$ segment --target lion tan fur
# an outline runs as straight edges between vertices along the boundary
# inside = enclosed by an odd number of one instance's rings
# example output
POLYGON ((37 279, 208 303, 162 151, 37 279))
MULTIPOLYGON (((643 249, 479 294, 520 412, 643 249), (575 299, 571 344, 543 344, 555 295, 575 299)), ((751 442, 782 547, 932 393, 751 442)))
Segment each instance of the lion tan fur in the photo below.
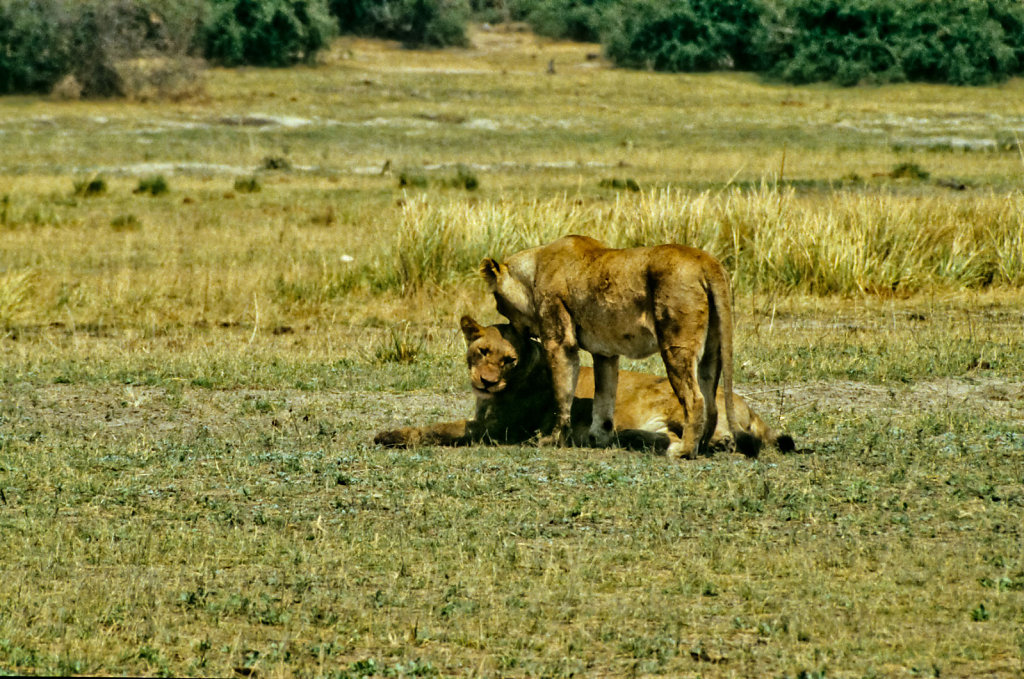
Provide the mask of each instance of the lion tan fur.
MULTIPOLYGON (((525 338, 509 324, 482 327, 467 315, 460 322, 467 345, 467 366, 476 402, 474 419, 382 431, 375 438, 376 443, 394 447, 407 447, 419 445, 465 445, 482 442, 517 443, 550 431, 554 424, 554 391, 550 372, 537 342, 525 338)), ((666 378, 645 373, 622 371, 619 376, 612 441, 631 449, 649 449, 665 453, 678 441, 684 425, 681 407, 666 378)), ((588 444, 594 392, 594 377, 592 369, 584 367, 580 371, 572 412, 570 442, 579 445, 588 444)), ((748 455, 757 453, 762 443, 775 446, 782 450, 793 450, 792 438, 774 433, 738 394, 733 399, 738 426, 757 442, 756 449, 743 451, 748 455)), ((733 442, 730 430, 723 424, 717 427, 710 440, 710 449, 729 449, 733 442)), ((725 392, 720 389, 717 394, 718 408, 725 408, 725 392)))
MULTIPOLYGON (((705 453, 718 424, 717 390, 720 378, 725 393, 732 393, 732 312, 729 276, 718 260, 702 250, 674 244, 614 250, 589 237, 568 236, 548 244, 516 253, 503 262, 488 258, 481 263, 481 271, 495 297, 498 311, 520 332, 539 339, 552 374, 555 397, 555 428, 541 443, 569 444, 571 435, 571 407, 579 374, 579 349, 588 350, 593 355, 595 382, 593 417, 588 433, 595 445, 606 444, 615 425, 616 389, 619 356, 638 358, 661 352, 669 382, 681 409, 682 433, 669 449, 671 456, 690 457, 705 453)), ((738 428, 732 400, 725 400, 727 430, 733 433, 738 447, 748 444, 743 431, 738 428)))

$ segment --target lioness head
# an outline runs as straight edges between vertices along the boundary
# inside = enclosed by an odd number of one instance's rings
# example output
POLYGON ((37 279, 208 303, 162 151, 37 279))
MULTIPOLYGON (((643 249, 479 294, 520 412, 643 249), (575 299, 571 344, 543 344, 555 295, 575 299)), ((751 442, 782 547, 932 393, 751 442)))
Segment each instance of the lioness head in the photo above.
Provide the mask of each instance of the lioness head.
POLYGON ((459 322, 467 344, 467 360, 474 394, 479 398, 491 398, 509 387, 514 373, 520 366, 520 360, 528 349, 523 338, 509 325, 501 325, 484 327, 468 316, 463 316, 459 322))
POLYGON ((528 250, 515 255, 505 263, 501 263, 491 258, 484 259, 480 267, 480 272, 495 297, 497 311, 507 318, 517 330, 526 334, 536 335, 536 309, 531 288, 535 267, 534 251, 528 250))

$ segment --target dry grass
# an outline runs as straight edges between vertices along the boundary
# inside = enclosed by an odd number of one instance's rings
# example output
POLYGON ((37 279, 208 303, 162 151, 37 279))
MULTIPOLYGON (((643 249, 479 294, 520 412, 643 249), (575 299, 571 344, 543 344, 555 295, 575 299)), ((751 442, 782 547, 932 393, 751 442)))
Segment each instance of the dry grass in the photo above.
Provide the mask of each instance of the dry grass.
POLYGON ((407 204, 399 232, 383 249, 385 261, 366 268, 365 276, 378 286, 416 287, 426 284, 443 284, 473 275, 482 257, 506 255, 572 233, 591 235, 614 246, 625 247, 664 242, 692 243, 719 256, 733 273, 734 286, 741 292, 840 294, 867 293, 901 297, 915 292, 996 286, 1020 287, 1024 280, 1024 206, 1020 194, 913 197, 868 193, 798 196, 794 191, 763 188, 753 192, 731 189, 694 194, 670 189, 620 195, 611 201, 561 197, 540 201, 534 198, 481 202, 424 199, 407 204))
POLYGON ((993 89, 902 86, 868 89, 790 88, 735 74, 674 76, 613 70, 586 55, 596 49, 497 31, 474 35, 475 48, 414 53, 386 43, 345 39, 315 69, 210 71, 204 97, 170 104, 0 99, 0 583, 0 670, 19 673, 256 676, 1020 676, 1024 654, 1024 568, 1020 520, 1024 491, 1021 159, 1018 150, 954 151, 952 139, 1001 140, 1024 128, 1018 80, 993 89), (676 239, 706 246, 724 259, 736 278, 739 387, 771 423, 785 427, 809 453, 750 462, 725 456, 679 465, 614 451, 485 448, 391 452, 369 445, 378 428, 464 416, 469 407, 456 318, 467 310, 486 322, 498 319, 473 270, 483 255, 501 255, 570 231, 592 233, 620 245, 676 239), (444 179, 462 163, 481 179, 478 190, 398 187, 401 167, 444 179), (108 187, 100 197, 73 196, 74 182, 98 175, 108 187), (167 193, 136 195, 140 177, 166 177, 167 193), (929 171, 927 181, 891 177, 900 162, 929 171), (640 193, 601 188, 609 179, 640 184, 640 193), (235 180, 252 176, 262 190, 243 193, 235 180))

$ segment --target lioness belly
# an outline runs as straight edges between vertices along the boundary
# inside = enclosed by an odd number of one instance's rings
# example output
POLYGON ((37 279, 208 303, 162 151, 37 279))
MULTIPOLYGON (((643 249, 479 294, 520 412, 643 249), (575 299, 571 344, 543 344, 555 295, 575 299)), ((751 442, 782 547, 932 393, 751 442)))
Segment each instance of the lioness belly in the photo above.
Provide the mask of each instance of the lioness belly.
MULTIPOLYGON (((614 415, 614 425, 617 430, 638 429, 659 432, 666 432, 679 428, 682 420, 682 411, 678 401, 668 382, 667 378, 653 374, 620 370, 616 400, 616 409, 614 415)), ((592 368, 584 367, 580 370, 575 397, 579 399, 591 399, 594 395, 594 377, 592 368)))
POLYGON ((659 350, 657 339, 652 327, 648 328, 639 323, 632 326, 624 326, 613 323, 596 323, 586 326, 578 325, 576 330, 577 338, 580 347, 592 353, 607 356, 625 356, 631 358, 643 358, 651 355, 659 350), (629 327, 624 332, 621 327, 629 327))

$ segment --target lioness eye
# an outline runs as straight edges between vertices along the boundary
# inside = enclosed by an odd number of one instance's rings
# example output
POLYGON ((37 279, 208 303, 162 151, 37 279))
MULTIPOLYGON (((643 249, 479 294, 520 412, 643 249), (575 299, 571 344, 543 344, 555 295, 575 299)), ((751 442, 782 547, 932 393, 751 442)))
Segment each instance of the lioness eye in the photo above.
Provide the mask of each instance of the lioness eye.
POLYGON ((517 360, 511 357, 505 357, 501 360, 503 365, 514 364, 515 362, 517 360))

